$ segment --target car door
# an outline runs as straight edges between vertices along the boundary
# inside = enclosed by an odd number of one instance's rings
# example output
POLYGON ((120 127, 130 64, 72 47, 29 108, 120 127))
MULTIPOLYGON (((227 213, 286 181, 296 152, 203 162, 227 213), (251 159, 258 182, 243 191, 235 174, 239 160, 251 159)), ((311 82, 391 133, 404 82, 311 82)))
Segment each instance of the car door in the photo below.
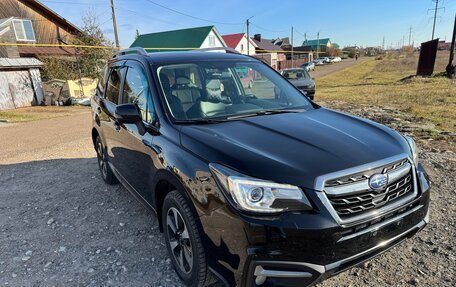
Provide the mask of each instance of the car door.
POLYGON ((116 169, 118 164, 116 155, 114 152, 119 144, 118 137, 120 126, 115 117, 115 111, 120 99, 120 92, 122 88, 122 81, 125 74, 126 67, 124 65, 125 62, 118 62, 113 64, 109 68, 109 75, 106 82, 104 97, 99 100, 99 107, 97 113, 99 113, 99 117, 101 134, 107 154, 109 163, 110 162, 116 169))
POLYGON ((134 188, 143 198, 147 198, 150 192, 150 183, 155 171, 152 158, 153 154, 149 146, 152 142, 154 136, 151 127, 155 122, 155 113, 151 95, 151 89, 145 67, 141 64, 133 60, 129 60, 126 64, 125 76, 120 99, 122 104, 136 104, 142 117, 142 124, 120 124, 120 129, 118 133, 119 144, 116 152, 118 165, 118 170, 130 186, 134 188))

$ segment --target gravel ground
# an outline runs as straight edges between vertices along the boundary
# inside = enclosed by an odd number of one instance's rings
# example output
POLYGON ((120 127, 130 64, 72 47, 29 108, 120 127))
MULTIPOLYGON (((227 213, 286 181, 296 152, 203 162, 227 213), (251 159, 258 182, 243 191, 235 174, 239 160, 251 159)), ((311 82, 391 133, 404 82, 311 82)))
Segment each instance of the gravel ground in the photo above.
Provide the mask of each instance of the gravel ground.
MULTIPOLYGON (((106 186, 99 176, 94 152, 91 146, 89 113, 74 116, 0 127, 0 156, 0 286, 182 286, 171 266, 162 237, 156 225, 156 218, 144 208, 122 186, 106 186)), ((454 134, 438 133, 431 137, 424 135, 419 139, 421 160, 430 174, 432 181, 431 223, 416 236, 390 251, 358 268, 352 269, 324 282, 318 286, 455 286, 456 258, 455 210, 456 162, 454 134)), ((355 107, 332 103, 325 104, 379 121, 405 132, 415 132, 433 128, 390 109, 380 109, 369 107, 355 107)))

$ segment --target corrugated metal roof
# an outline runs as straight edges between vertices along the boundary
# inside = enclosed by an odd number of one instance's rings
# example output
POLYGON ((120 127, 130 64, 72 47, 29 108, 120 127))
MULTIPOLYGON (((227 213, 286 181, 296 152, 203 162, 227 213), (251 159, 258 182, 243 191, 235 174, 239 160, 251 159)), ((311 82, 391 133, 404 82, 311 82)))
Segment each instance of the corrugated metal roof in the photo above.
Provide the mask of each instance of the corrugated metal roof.
POLYGON ((0 58, 0 69, 3 68, 19 68, 36 67, 40 67, 44 65, 42 62, 35 58, 0 58))
MULTIPOLYGON (((200 27, 177 30, 153 33, 140 35, 131 45, 130 47, 157 48, 187 48, 196 49, 201 46, 208 35, 214 28, 214 26, 203 26, 205 27, 200 27)), ((155 52, 159 51, 158 49, 157 50, 153 50, 150 52, 155 52)))

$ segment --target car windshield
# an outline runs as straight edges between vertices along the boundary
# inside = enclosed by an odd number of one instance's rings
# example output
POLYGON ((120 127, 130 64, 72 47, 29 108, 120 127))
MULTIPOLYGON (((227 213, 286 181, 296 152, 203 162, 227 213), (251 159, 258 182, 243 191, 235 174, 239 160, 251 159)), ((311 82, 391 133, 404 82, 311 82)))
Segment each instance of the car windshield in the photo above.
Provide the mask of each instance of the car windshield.
POLYGON ((303 94, 273 70, 262 63, 249 61, 233 61, 204 61, 158 66, 157 71, 167 106, 171 114, 177 121, 202 122, 213 119, 222 120, 251 116, 271 114, 281 112, 301 112, 313 109, 312 105, 303 94))
POLYGON ((305 79, 309 79, 311 78, 307 71, 304 69, 287 69, 289 70, 284 70, 282 74, 283 74, 283 76, 289 80, 296 80, 305 79))

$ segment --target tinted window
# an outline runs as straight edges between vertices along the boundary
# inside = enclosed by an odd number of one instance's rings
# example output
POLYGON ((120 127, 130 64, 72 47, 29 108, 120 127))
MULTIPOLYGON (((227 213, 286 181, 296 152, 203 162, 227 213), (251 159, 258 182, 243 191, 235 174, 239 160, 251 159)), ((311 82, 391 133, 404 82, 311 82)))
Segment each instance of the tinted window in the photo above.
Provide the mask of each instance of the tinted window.
POLYGON ((149 88, 147 78, 141 69, 133 67, 128 67, 124 85, 123 88, 123 92, 122 103, 132 103, 137 104, 140 110, 141 114, 143 120, 149 122, 153 122, 153 110, 149 95, 149 88))
POLYGON ((121 82, 121 68, 113 68, 110 74, 107 85, 106 90, 106 98, 110 101, 115 104, 118 104, 119 95, 121 82))
POLYGON ((230 61, 200 61, 202 62, 183 63, 158 67, 158 73, 169 109, 174 118, 180 120, 185 120, 215 118, 227 118, 234 115, 250 114, 267 110, 291 109, 308 110, 313 108, 310 102, 286 80, 264 64, 256 62, 230 61), (170 85, 169 75, 186 75, 184 76, 176 76, 176 85, 170 85), (202 87, 199 83, 203 83, 202 87))
POLYGON ((287 69, 289 70, 284 70, 282 73, 284 77, 290 80, 309 79, 311 78, 307 71, 304 69, 287 69))

